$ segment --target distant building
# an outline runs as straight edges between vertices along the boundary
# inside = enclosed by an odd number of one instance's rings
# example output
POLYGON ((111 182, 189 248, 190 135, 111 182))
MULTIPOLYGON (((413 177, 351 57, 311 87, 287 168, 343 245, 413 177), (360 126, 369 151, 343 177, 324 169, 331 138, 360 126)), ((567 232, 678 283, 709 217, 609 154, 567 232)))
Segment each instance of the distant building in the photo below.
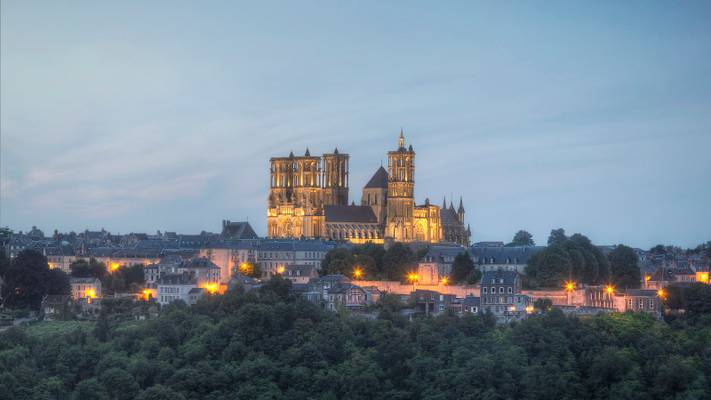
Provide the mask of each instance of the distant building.
POLYGON ((321 263, 327 252, 336 247, 335 244, 317 240, 285 240, 266 240, 260 241, 257 254, 257 262, 262 271, 263 277, 267 278, 276 274, 280 274, 279 270, 286 270, 286 267, 292 265, 311 265, 317 270, 321 270, 321 263))
POLYGON ((165 273, 167 274, 162 274, 156 283, 157 289, 157 302, 162 305, 166 305, 175 301, 181 300, 187 304, 194 304, 195 297, 197 293, 195 290, 199 288, 197 280, 193 277, 183 274, 179 274, 165 273))
POLYGON ((513 316, 520 315, 526 312, 526 308, 530 305, 531 301, 529 296, 521 294, 521 287, 522 287, 520 274, 514 270, 498 270, 496 271, 485 271, 482 276, 480 284, 481 310, 491 312, 497 316, 513 316))
POLYGON ((474 314, 479 314, 480 310, 480 297, 472 296, 466 296, 462 302, 463 308, 463 312, 474 314))
POLYGON ((102 296, 102 286, 101 282, 98 278, 88 277, 83 278, 71 277, 70 282, 72 295, 72 299, 76 301, 85 300, 90 303, 95 299, 100 299, 102 296))
POLYGON ((73 304, 71 296, 67 295, 47 295, 42 299, 40 310, 40 318, 47 321, 62 320, 70 319, 73 317, 72 310, 72 306, 73 304))
POLYGON ((417 311, 428 315, 441 313, 450 308, 457 303, 457 299, 455 295, 451 294, 444 294, 430 290, 417 289, 410 295, 417 311))
POLYGON ((525 273, 525 268, 530 257, 544 249, 544 246, 506 246, 496 247, 484 246, 480 247, 472 246, 469 250, 472 259, 482 272, 500 270, 515 271, 521 274, 525 273))
POLYGON ((368 303, 368 293, 359 286, 349 283, 340 283, 327 290, 326 301, 326 308, 332 311, 335 311, 341 308, 353 310, 362 310, 368 303))
POLYGON ((259 238, 258 236, 249 223, 245 221, 238 222, 234 222, 227 220, 222 220, 222 231, 221 235, 223 238, 243 240, 248 239, 254 240, 259 238))
POLYGON ((300 284, 306 284, 312 279, 318 277, 318 274, 315 267, 312 265, 288 265, 283 273, 283 277, 287 279, 293 283, 300 284))

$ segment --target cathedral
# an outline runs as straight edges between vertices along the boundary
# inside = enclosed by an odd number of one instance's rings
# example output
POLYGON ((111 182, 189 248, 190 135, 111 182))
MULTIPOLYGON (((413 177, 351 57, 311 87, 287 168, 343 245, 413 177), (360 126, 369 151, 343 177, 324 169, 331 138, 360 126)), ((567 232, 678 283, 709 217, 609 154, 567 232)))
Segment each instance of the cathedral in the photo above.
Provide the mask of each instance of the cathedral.
POLYGON ((464 209, 461 197, 457 211, 451 201, 448 208, 445 200, 442 207, 430 203, 429 198, 421 205, 416 205, 414 197, 415 181, 415 153, 411 144, 406 148, 404 135, 401 129, 397 150, 388 151, 388 170, 381 166, 363 188, 360 204, 349 203, 349 155, 336 150, 321 156, 311 156, 308 148, 303 156, 295 156, 292 151, 288 157, 270 158, 270 188, 267 213, 267 233, 269 238, 316 238, 349 241, 353 243, 384 243, 385 239, 403 242, 427 242, 431 243, 448 242, 468 246, 471 233, 469 227, 464 224, 464 209))

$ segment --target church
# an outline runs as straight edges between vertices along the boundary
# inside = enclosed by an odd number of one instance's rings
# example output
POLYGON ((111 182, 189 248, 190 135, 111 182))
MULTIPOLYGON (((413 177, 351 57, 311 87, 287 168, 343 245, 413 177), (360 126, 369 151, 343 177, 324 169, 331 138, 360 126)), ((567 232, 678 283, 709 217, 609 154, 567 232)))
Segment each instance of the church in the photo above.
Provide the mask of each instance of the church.
POLYGON ((414 196, 415 184, 415 153, 411 144, 406 147, 404 135, 401 129, 397 150, 388 151, 388 170, 381 166, 363 188, 360 205, 349 203, 349 155, 336 150, 321 156, 311 156, 308 148, 303 156, 295 156, 292 151, 287 157, 275 157, 270 159, 270 188, 267 213, 267 235, 271 238, 316 238, 348 241, 354 243, 382 243, 386 241, 438 243, 447 242, 468 246, 471 234, 470 228, 463 223, 465 213, 461 197, 457 211, 451 201, 448 208, 445 200, 442 207, 430 203, 428 198, 422 205, 416 205, 414 196))

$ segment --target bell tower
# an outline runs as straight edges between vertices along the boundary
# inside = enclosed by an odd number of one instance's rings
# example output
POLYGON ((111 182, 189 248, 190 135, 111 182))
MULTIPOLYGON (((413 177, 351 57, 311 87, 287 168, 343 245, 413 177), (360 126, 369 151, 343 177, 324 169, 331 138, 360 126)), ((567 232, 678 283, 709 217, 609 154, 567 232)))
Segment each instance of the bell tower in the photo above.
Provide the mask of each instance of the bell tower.
POLYGON ((387 202, 386 235, 398 241, 414 241, 414 220, 413 216, 414 204, 414 193, 415 153, 411 145, 406 150, 404 135, 401 129, 397 150, 388 152, 388 169, 387 202))
POLYGON ((348 205, 348 171, 349 155, 339 152, 337 148, 331 153, 323 154, 323 174, 322 178, 323 196, 323 205, 348 205))

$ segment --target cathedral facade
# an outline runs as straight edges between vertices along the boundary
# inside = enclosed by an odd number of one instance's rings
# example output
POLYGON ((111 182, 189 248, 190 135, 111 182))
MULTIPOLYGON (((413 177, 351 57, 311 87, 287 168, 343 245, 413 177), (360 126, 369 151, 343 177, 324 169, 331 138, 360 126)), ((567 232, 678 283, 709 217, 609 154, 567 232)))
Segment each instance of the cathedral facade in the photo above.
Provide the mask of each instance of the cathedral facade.
POLYGON ((459 210, 455 211, 451 202, 449 208, 431 204, 427 198, 423 205, 416 205, 414 196, 415 182, 415 153, 411 145, 407 147, 401 130, 397 149, 388 153, 388 170, 381 166, 363 188, 360 205, 348 204, 349 181, 348 174, 349 155, 341 153, 337 149, 321 156, 311 156, 308 148, 303 156, 276 157, 270 159, 270 189, 267 213, 267 233, 269 238, 317 238, 349 241, 355 243, 383 243, 385 239, 403 242, 427 242, 431 243, 448 242, 469 246, 470 230, 464 224, 464 208, 460 198, 459 210))

